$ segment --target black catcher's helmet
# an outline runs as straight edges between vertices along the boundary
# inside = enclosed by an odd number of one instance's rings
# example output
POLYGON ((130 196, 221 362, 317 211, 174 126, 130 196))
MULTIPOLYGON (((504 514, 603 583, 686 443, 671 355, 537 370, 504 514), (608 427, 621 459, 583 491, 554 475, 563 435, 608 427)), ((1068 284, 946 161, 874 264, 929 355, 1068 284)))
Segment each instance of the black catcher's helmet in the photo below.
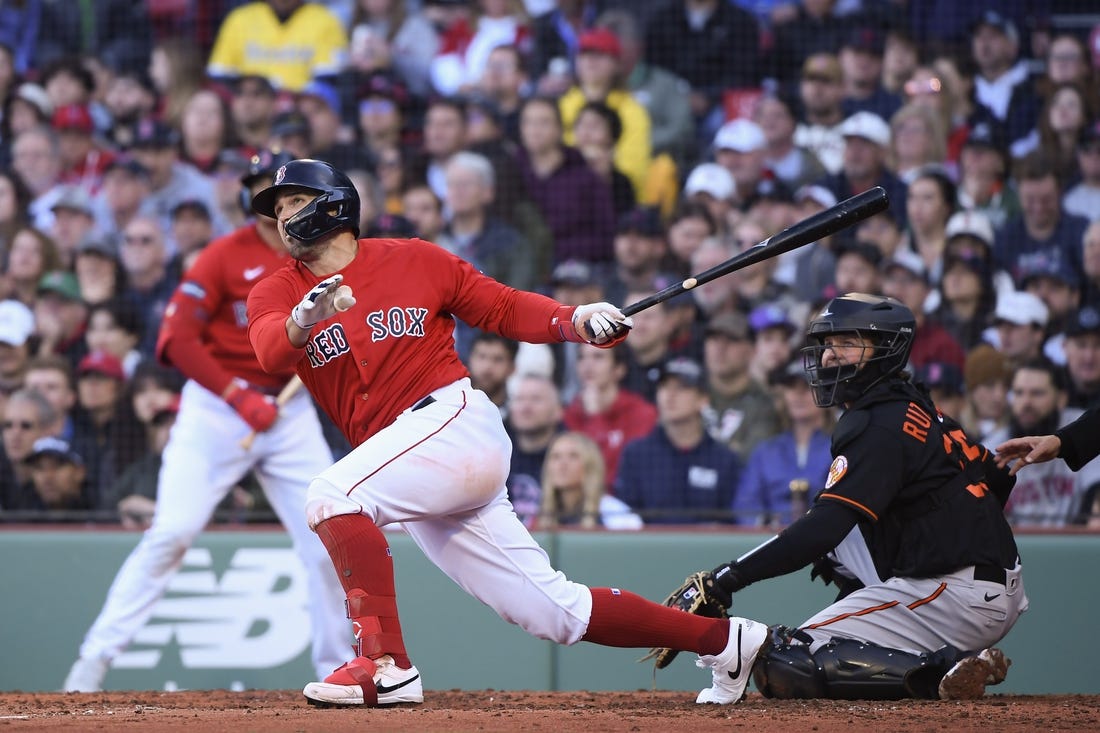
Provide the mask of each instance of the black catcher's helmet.
POLYGON ((241 176, 240 181, 242 186, 241 195, 241 206, 246 213, 251 213, 251 187, 262 179, 266 180, 269 186, 278 169, 294 159, 293 155, 280 149, 264 149, 251 157, 247 169, 241 176))
POLYGON ((306 244, 312 244, 331 233, 340 229, 350 229, 355 236, 359 237, 360 201, 359 196, 350 179, 343 173, 326 162, 312 159, 293 160, 278 168, 275 174, 273 185, 259 192, 252 200, 252 208, 256 213, 275 218, 274 208, 277 195, 289 189, 304 189, 318 195, 316 199, 286 221, 285 228, 288 234, 306 244))
POLYGON ((803 363, 817 406, 824 407, 853 401, 869 388, 883 379, 904 369, 908 361, 915 333, 915 317, 910 309, 894 298, 858 293, 850 293, 832 299, 810 323, 807 335, 808 345, 802 349, 803 363), (820 364, 827 347, 823 344, 825 336, 854 332, 870 339, 874 344, 859 363, 825 367, 820 364))

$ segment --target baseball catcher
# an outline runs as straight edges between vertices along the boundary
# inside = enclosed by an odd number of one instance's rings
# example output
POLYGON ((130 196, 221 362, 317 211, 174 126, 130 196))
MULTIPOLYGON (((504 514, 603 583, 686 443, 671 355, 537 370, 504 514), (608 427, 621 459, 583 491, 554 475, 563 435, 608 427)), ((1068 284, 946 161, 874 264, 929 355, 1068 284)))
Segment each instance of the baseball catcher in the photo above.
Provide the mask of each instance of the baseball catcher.
MULTIPOLYGON (((740 558, 693 575, 666 599, 665 604, 701 616, 726 616, 735 594, 754 582, 813 566, 813 575, 839 587, 836 601, 795 628, 776 626, 745 637, 743 657, 756 645, 751 664, 756 687, 768 698, 894 699, 907 698, 973 699, 983 696, 986 685, 1002 682, 1010 662, 994 645, 1005 636, 1028 606, 1016 544, 1002 510, 1015 481, 981 445, 971 444, 956 421, 938 412, 927 391, 905 372, 916 328, 913 313, 896 299, 853 293, 832 299, 810 324, 802 362, 818 407, 841 405, 845 410, 832 436, 832 462, 826 482, 808 512, 774 537, 740 558)), ((667 649, 652 650, 658 669, 668 665, 676 654, 667 649)))

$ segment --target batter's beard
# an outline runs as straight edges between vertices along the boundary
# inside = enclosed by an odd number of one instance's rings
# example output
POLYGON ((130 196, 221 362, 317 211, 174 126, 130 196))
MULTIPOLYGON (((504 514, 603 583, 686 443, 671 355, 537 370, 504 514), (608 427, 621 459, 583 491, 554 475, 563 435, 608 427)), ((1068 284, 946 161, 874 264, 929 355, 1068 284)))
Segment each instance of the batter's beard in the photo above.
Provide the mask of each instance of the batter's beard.
POLYGON ((288 235, 284 235, 284 242, 291 257, 302 262, 309 262, 316 261, 321 255, 323 248, 319 245, 312 245, 304 243, 288 235))

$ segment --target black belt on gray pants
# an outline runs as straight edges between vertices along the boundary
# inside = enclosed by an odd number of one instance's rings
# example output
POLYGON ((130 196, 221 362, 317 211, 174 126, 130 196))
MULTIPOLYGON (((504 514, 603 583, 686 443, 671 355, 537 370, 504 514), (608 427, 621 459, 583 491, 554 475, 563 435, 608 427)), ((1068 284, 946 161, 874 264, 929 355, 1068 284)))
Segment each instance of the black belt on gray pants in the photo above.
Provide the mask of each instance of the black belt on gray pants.
POLYGON ((1006 585, 1006 570, 998 566, 986 565, 976 565, 973 574, 974 580, 977 580, 998 583, 1002 585, 1006 585))
MULTIPOLYGON (((416 411, 436 402, 435 397, 428 395, 417 402, 411 409, 411 411, 416 411)), ((1003 577, 1002 580, 1003 583, 1003 577)))

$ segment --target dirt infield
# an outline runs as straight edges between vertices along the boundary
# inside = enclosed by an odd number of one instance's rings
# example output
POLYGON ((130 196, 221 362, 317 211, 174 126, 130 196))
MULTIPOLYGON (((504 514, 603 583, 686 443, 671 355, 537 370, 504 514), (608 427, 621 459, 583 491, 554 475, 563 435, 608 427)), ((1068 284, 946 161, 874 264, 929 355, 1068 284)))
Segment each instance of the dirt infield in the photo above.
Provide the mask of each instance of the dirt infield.
POLYGON ((1100 696, 991 696, 976 702, 900 701, 896 702, 770 701, 753 692, 738 706, 696 706, 689 692, 572 692, 428 691, 424 705, 384 709, 326 709, 309 707, 298 691, 258 691, 230 692, 220 691, 73 693, 0 693, 0 730, 40 730, 187 731, 198 733, 217 731, 277 733, 295 731, 511 731, 596 732, 609 731, 730 730, 758 733, 806 731, 821 733, 964 731, 977 730, 1004 733, 1031 733, 1035 731, 1100 731, 1100 696))

